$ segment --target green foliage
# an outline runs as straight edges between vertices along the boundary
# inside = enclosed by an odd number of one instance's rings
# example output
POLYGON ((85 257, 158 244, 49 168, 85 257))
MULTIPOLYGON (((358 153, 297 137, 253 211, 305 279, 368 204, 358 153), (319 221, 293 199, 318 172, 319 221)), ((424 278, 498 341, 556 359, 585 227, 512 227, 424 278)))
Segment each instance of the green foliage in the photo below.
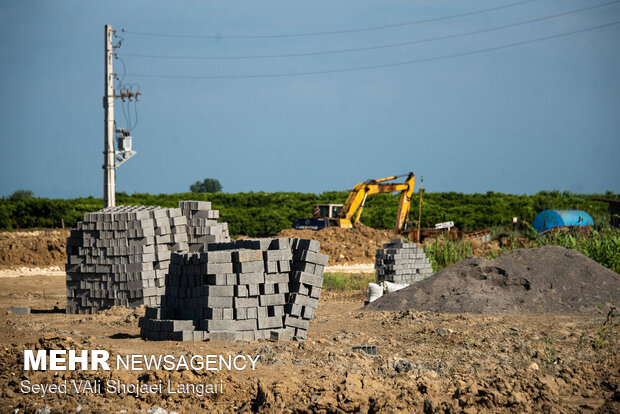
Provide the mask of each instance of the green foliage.
MULTIPOLYGON (((462 230, 476 230, 490 227, 503 226, 509 228, 512 224, 512 217, 517 216, 522 223, 531 223, 535 215, 543 208, 565 208, 580 207, 594 217, 596 226, 606 225, 609 219, 606 203, 591 200, 596 197, 620 198, 617 194, 593 195, 580 195, 556 192, 543 192, 532 196, 503 194, 490 192, 486 194, 434 193, 423 193, 422 227, 433 227, 435 223, 450 219, 462 230)), ((155 205, 165 207, 177 207, 180 200, 194 200, 211 201, 213 208, 220 211, 221 220, 228 222, 231 235, 270 236, 291 226, 293 219, 312 216, 312 204, 325 203, 342 203, 347 199, 348 191, 318 193, 271 193, 257 192, 226 194, 222 193, 199 193, 155 194, 135 193, 131 195, 117 192, 117 205, 155 205)), ((20 200, 0 199, 0 230, 34 227, 59 227, 63 219, 65 224, 72 227, 82 218, 84 213, 99 210, 103 205, 103 200, 91 197, 67 200, 35 198, 24 198, 20 200)), ((398 204, 398 194, 378 194, 368 197, 361 220, 363 224, 376 228, 393 228, 398 204)), ((412 221, 418 218, 417 193, 413 199, 410 217, 412 221)))
POLYGON ((219 180, 210 178, 205 178, 202 182, 198 181, 191 185, 189 190, 193 193, 217 193, 222 191, 222 186, 219 180))
MULTIPOLYGON (((599 350, 605 347, 613 336, 614 332, 618 325, 618 322, 615 321, 615 314, 616 308, 610 298, 610 306, 605 319, 597 328, 594 334, 593 344, 594 350, 599 350)), ((599 306, 599 314, 603 313, 602 312, 602 305, 599 306)))
POLYGON ((550 337, 548 336, 545 338, 544 357, 543 361, 546 367, 549 368, 554 364, 556 364, 559 360, 559 356, 558 358, 559 351, 552 347, 550 337))
POLYGON ((533 247, 537 247, 545 245, 557 245, 576 250, 595 261, 619 274, 620 272, 620 229, 605 228, 600 230, 592 229, 590 234, 586 233, 575 233, 563 231, 557 231, 551 232, 540 238, 533 240, 533 247))
POLYGON ((17 201, 26 198, 31 198, 35 195, 32 191, 28 190, 17 190, 12 193, 12 195, 8 198, 13 201, 17 201))
POLYGON ((472 256, 472 242, 459 240, 454 241, 441 237, 425 245, 424 248, 427 257, 431 263, 434 272, 437 272, 446 267, 472 256))
POLYGON ((334 273, 324 273, 323 289, 327 290, 344 291, 364 291, 368 289, 368 283, 376 283, 376 278, 374 274, 356 274, 334 273))
MULTIPOLYGON (((530 225, 525 227, 525 231, 518 234, 522 238, 512 239, 512 243, 504 247, 500 251, 490 252, 486 255, 486 259, 494 259, 501 253, 520 248, 531 248, 549 245, 556 245, 576 250, 593 260, 617 273, 620 273, 620 229, 604 228, 599 230, 593 229, 589 232, 571 232, 559 230, 540 236, 530 225)), ((470 241, 456 240, 458 241, 448 240, 441 237, 428 243, 424 247, 425 252, 435 272, 471 256, 473 251, 473 247, 470 241)))

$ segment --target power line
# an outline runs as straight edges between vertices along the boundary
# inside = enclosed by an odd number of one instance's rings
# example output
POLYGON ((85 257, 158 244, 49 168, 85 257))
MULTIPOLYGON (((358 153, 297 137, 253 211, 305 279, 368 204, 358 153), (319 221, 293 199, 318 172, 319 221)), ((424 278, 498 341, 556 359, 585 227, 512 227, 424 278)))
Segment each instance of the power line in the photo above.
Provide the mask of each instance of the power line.
POLYGON ((148 32, 124 31, 126 33, 144 36, 179 38, 225 39, 254 39, 277 38, 305 37, 337 34, 356 33, 361 32, 379 30, 398 27, 436 22, 500 10, 538 1, 541 0, 526 0, 515 3, 474 11, 453 15, 421 20, 406 22, 364 27, 355 29, 350 29, 331 31, 294 33, 288 34, 258 35, 241 35, 231 36, 209 35, 197 35, 169 34, 148 32))
POLYGON ((502 45, 494 47, 434 57, 403 61, 386 64, 363 66, 339 69, 293 73, 266 74, 244 75, 193 76, 171 75, 127 74, 134 77, 153 78, 186 79, 242 79, 265 78, 292 77, 314 75, 339 73, 369 70, 401 66, 442 60, 473 55, 515 47, 577 34, 595 30, 620 24, 620 21, 613 22, 591 27, 539 38, 502 45))
POLYGON ((253 59, 279 58, 302 57, 357 52, 398 47, 434 41, 444 40, 485 33, 519 26, 565 16, 607 6, 614 4, 620 3, 620 0, 616 0, 610 2, 588 7, 541 17, 515 23, 498 26, 490 28, 455 34, 403 42, 381 45, 362 47, 300 53, 261 55, 237 56, 173 56, 127 53, 122 53, 123 56, 144 58, 165 59, 198 60, 230 60, 253 59))

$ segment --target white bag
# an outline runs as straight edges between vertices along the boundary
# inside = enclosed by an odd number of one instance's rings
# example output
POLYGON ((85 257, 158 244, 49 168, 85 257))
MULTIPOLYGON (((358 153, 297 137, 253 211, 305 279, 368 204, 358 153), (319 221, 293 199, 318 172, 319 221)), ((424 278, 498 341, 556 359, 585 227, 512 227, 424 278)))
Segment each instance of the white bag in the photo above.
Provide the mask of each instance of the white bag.
POLYGON ((374 301, 381 297, 383 294, 383 286, 373 283, 369 283, 369 300, 368 298, 369 303, 374 301))
POLYGON ((391 293, 402 289, 410 285, 408 284, 398 284, 387 281, 384 282, 385 286, 386 293, 391 293))

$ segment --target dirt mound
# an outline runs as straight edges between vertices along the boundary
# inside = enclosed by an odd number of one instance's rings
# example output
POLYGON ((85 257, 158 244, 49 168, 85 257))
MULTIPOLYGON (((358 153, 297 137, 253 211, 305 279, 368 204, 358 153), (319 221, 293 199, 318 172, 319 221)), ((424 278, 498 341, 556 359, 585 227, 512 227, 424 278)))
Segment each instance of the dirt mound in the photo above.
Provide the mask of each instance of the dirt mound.
POLYGON ((0 269, 18 268, 24 266, 41 266, 45 267, 54 266, 59 266, 63 268, 66 261, 66 255, 65 250, 66 244, 66 240, 69 235, 69 230, 55 229, 48 230, 40 230, 9 232, 0 232, 0 269))
POLYGON ((576 251, 557 246, 547 246, 534 249, 521 249, 506 253, 491 261, 481 258, 471 258, 451 266, 431 277, 404 289, 384 296, 366 307, 371 310, 424 310, 447 313, 480 313, 491 314, 536 313, 573 314, 596 314, 599 304, 607 305, 611 299, 615 302, 620 299, 620 276, 576 251))
POLYGON ((328 228, 317 231, 309 230, 301 230, 287 229, 280 232, 277 237, 309 238, 321 242, 321 252, 329 255, 329 265, 352 263, 360 264, 365 263, 374 263, 375 259, 376 249, 380 248, 392 238, 396 237, 392 230, 379 230, 368 227, 358 223, 353 229, 345 229, 333 227, 328 228))

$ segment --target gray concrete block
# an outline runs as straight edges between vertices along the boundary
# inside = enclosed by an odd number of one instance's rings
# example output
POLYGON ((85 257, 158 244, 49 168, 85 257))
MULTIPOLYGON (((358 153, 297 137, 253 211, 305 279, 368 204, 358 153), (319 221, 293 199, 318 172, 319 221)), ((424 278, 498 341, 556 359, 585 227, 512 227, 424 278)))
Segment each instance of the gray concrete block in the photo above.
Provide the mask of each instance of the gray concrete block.
POLYGON ((288 283, 291 279, 289 274, 287 273, 276 273, 272 274, 265 274, 264 277, 264 283, 288 283))
POLYGON ((296 272, 295 274, 294 281, 298 283, 303 283, 312 286, 322 287, 323 281, 323 277, 303 272, 296 272))
POLYGON ((267 306, 280 305, 284 305, 285 303, 285 295, 283 294, 273 294, 271 295, 260 295, 259 298, 259 305, 262 307, 267 306))
POLYGON ((257 285, 261 283, 265 283, 265 277, 264 273, 260 272, 262 273, 249 273, 239 274, 238 277, 238 284, 243 285, 257 285))
POLYGON ((265 267, 264 263, 261 259, 260 261, 249 261, 237 263, 234 263, 234 269, 236 273, 261 273, 265 271, 265 267))
POLYGON ((313 298, 306 296, 298 294, 292 294, 289 300, 291 304, 292 303, 314 308, 318 307, 318 299, 313 298))
POLYGON ((229 321, 234 319, 234 309, 232 308, 223 308, 222 311, 223 311, 222 320, 229 320, 229 321))
POLYGON ((21 316, 30 315, 31 311, 31 308, 26 306, 27 307, 9 307, 8 309, 12 314, 21 316))
POLYGON ((263 252, 259 250, 240 250, 232 252, 232 257, 233 261, 241 263, 241 262, 245 262, 262 261, 263 259, 263 252))
POLYGON ((203 303, 205 307, 216 308, 229 308, 233 307, 233 297, 229 296, 230 297, 224 297, 208 296, 205 298, 203 298, 203 303))
POLYGON ((245 298, 234 297, 234 302, 235 308, 241 308, 258 307, 259 305, 259 298, 255 297, 245 298))
POLYGON ((233 286, 209 286, 202 286, 202 293, 207 296, 221 296, 223 297, 228 296, 232 297, 236 295, 234 293, 235 287, 233 286))
POLYGON ((233 273, 233 263, 204 263, 203 266, 203 274, 224 274, 233 273))
POLYGON ((308 329, 309 323, 309 321, 289 315, 286 315, 284 319, 284 326, 289 327, 295 327, 297 328, 308 329))
POLYGON ((259 318, 257 319, 258 323, 258 329, 260 329, 281 328, 283 325, 283 320, 281 316, 273 316, 275 317, 259 318))
POLYGON ((273 341, 287 341, 292 340, 295 333, 295 329, 293 328, 284 328, 280 329, 270 330, 270 340, 273 341))
POLYGON ((320 244, 318 241, 309 239, 299 239, 299 241, 297 247, 298 249, 307 250, 313 252, 317 252, 317 254, 320 250, 320 244))

